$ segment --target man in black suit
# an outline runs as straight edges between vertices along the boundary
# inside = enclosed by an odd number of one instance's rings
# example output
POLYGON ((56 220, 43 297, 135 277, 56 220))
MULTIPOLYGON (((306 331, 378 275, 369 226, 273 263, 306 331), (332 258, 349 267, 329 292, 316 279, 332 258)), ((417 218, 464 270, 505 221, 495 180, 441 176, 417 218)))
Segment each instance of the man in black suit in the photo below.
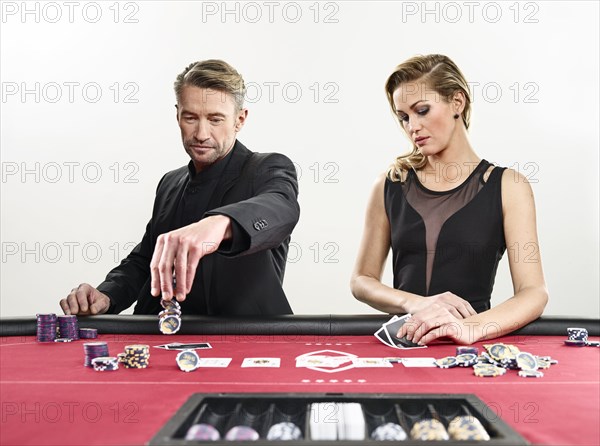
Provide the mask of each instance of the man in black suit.
POLYGON ((248 110, 242 107, 245 91, 243 79, 235 69, 223 61, 207 60, 189 65, 177 78, 175 84, 177 116, 184 147, 191 159, 188 165, 165 174, 158 185, 152 216, 142 240, 122 262, 108 274, 105 281, 95 288, 88 284, 78 285, 60 304, 65 314, 88 314, 119 313, 137 301, 134 314, 156 314, 161 310, 160 297, 168 300, 175 298, 180 302, 183 314, 236 315, 292 314, 282 286, 290 235, 299 218, 298 187, 294 165, 286 156, 277 153, 261 154, 250 151, 235 138, 246 121, 248 110))

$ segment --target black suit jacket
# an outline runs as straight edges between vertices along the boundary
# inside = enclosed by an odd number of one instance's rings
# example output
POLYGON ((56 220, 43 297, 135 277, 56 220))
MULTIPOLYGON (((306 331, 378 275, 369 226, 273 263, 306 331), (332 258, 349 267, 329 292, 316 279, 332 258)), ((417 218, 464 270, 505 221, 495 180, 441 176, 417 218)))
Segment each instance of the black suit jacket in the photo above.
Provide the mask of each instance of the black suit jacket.
MULTIPOLYGON (((242 235, 243 252, 230 251, 230 243, 222 243, 219 251, 201 258, 202 274, 197 273, 192 287, 203 286, 208 315, 263 315, 288 314, 293 313, 282 288, 290 235, 299 218, 298 189, 295 167, 287 157, 278 153, 260 154, 249 151, 244 145, 236 140, 231 158, 213 193, 205 216, 219 214, 229 216, 235 224, 233 245, 238 246, 242 235)), ((137 301, 134 314, 156 314, 161 310, 160 299, 150 295, 150 263, 158 235, 178 229, 177 209, 179 200, 187 182, 189 168, 185 166, 165 174, 158 185, 152 216, 142 240, 122 262, 108 274, 106 280, 98 286, 98 290, 108 295, 111 301, 108 313, 119 313, 137 301)))

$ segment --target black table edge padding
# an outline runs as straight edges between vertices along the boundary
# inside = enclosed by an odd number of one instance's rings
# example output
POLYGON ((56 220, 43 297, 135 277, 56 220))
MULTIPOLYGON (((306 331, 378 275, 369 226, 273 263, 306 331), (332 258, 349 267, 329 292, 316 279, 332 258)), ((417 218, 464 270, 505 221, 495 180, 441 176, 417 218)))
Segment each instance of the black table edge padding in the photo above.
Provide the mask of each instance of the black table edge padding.
MULTIPOLYGON (((367 315, 293 315, 246 317, 224 317, 183 315, 182 326, 178 334, 223 335, 256 336, 256 335, 289 336, 308 335, 319 336, 372 335, 391 317, 386 314, 371 314, 367 315)), ((160 334, 157 316, 143 315, 100 315, 96 316, 78 316, 79 328, 96 328, 100 334, 160 334)), ((587 329, 590 336, 600 336, 600 319, 556 316, 543 316, 511 334, 518 335, 564 335, 566 339, 568 327, 582 327, 587 329)), ((0 336, 28 336, 36 334, 36 317, 15 317, 13 318, 0 318, 0 336)), ((493 324, 488 328, 493 331, 493 324)))

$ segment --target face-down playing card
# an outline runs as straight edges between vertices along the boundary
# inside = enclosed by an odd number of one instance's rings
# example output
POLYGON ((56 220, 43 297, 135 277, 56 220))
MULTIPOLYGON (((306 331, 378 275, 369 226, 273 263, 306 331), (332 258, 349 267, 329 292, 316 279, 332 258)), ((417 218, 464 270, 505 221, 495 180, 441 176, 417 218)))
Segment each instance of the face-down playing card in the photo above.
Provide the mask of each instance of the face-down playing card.
POLYGON ((401 317, 395 316, 389 321, 383 325, 385 332, 391 344, 399 348, 409 348, 424 347, 409 340, 405 337, 399 338, 398 339, 397 334, 400 329, 406 322, 410 320, 412 314, 406 314, 401 317))

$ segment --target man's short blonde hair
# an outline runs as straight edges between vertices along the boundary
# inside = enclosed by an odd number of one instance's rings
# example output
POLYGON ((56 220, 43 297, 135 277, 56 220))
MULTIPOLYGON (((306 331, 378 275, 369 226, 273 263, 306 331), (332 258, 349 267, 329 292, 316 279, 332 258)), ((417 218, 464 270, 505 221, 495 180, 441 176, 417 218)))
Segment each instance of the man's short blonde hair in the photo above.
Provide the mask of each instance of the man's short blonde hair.
POLYGON ((177 101, 179 101, 181 92, 184 86, 193 86, 207 89, 211 89, 230 94, 233 98, 238 111, 243 108, 246 89, 242 76, 229 64, 221 60, 212 59, 192 63, 185 68, 177 77, 174 86, 177 101))

